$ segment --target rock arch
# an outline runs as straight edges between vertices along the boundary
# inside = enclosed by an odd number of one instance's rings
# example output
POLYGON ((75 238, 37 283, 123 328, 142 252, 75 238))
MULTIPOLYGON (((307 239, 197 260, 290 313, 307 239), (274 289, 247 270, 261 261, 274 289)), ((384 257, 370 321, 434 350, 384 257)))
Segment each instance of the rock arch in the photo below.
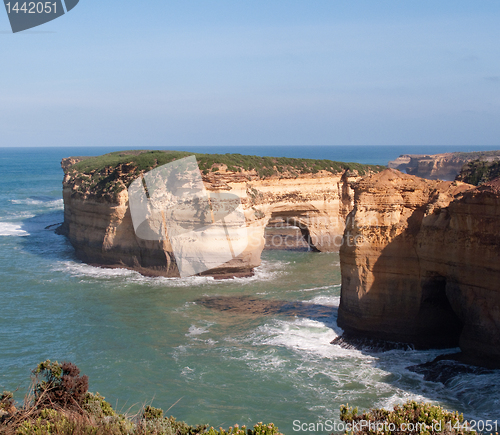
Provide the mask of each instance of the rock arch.
POLYGON ((307 247, 309 251, 318 252, 319 250, 315 245, 308 225, 309 221, 299 214, 297 214, 292 211, 286 212, 276 212, 272 213, 266 228, 266 245, 265 249, 298 249, 307 247), (281 234, 274 234, 268 238, 267 231, 270 227, 276 232, 277 229, 281 229, 281 234), (272 227, 268 226, 273 223, 272 227))
POLYGON ((347 216, 352 209, 353 197, 351 183, 359 178, 345 173, 336 175, 331 174, 278 180, 258 180, 240 185, 228 183, 232 192, 239 195, 246 211, 247 220, 255 264, 259 263, 264 244, 259 245, 259 241, 264 241, 265 229, 268 224, 278 218, 298 227, 312 251, 329 252, 338 252, 343 242, 343 235, 347 216))

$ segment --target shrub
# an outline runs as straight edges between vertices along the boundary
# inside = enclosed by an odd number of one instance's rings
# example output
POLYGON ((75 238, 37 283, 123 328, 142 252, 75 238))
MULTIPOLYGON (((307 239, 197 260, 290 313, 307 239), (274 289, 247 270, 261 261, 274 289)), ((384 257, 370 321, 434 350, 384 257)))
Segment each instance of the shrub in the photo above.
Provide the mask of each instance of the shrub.
POLYGON ((254 430, 246 430, 245 426, 236 425, 228 430, 222 429, 216 430, 205 425, 192 426, 182 421, 178 421, 173 417, 164 417, 162 410, 148 405, 136 416, 124 416, 115 412, 110 404, 98 393, 87 392, 88 380, 86 376, 79 376, 80 371, 74 364, 53 362, 48 360, 39 364, 33 372, 34 376, 32 390, 28 395, 22 408, 15 409, 12 393, 4 392, 0 397, 0 410, 13 408, 15 415, 0 420, 0 434, 5 435, 202 435, 281 435, 273 424, 264 425, 260 423, 254 426, 254 430), (75 402, 80 405, 75 408, 75 402), (39 375, 44 380, 39 380, 39 375))
POLYGON ((77 366, 68 362, 60 363, 47 360, 38 365, 33 372, 37 380, 40 375, 46 379, 36 383, 34 388, 35 400, 38 408, 48 408, 59 407, 65 409, 81 410, 88 388, 88 376, 79 376, 80 372, 77 366))
POLYGON ((500 176, 500 161, 489 162, 485 161, 475 160, 465 164, 456 178, 456 180, 465 182, 477 186, 491 181, 500 176))
POLYGON ((163 417, 163 410, 151 406, 147 406, 144 410, 142 418, 145 420, 153 420, 162 419, 163 417))
POLYGON ((0 396, 0 410, 2 410, 8 412, 15 407, 13 397, 13 393, 12 393, 8 391, 4 391, 0 396))
MULTIPOLYGON (((21 422, 14 433, 17 435, 129 435, 133 435, 135 427, 131 422, 125 419, 104 420, 100 420, 96 422, 90 420, 84 416, 77 414, 65 413, 64 411, 51 409, 46 409, 41 411, 35 419, 27 419, 21 422)), ((151 435, 156 432, 147 432, 151 435)))
MULTIPOLYGON (((116 413, 108 402, 100 394, 85 392, 80 409, 75 409, 71 400, 64 400, 52 403, 55 407, 40 408, 38 402, 26 401, 23 408, 15 409, 12 393, 4 392, 0 397, 0 410, 14 408, 15 416, 6 420, 0 420, 0 434, 11 435, 282 435, 274 424, 257 423, 252 429, 242 426, 235 425, 226 429, 215 429, 206 425, 191 426, 172 417, 165 417, 161 409, 146 405, 143 411, 134 417, 127 417, 116 413)), ((469 429, 461 414, 444 410, 441 406, 410 401, 404 404, 395 406, 393 410, 375 409, 360 414, 357 408, 342 405, 340 409, 340 419, 346 423, 358 423, 358 428, 348 432, 353 435, 375 434, 394 435, 433 435, 439 433, 444 435, 473 434, 469 429), (384 429, 378 431, 367 424, 393 424, 395 428, 400 428, 403 423, 412 424, 414 429, 398 430, 384 429), (361 421, 368 423, 360 430, 361 421), (442 430, 434 430, 438 425, 442 430)), ((66 393, 54 395, 54 400, 69 395, 75 402, 80 396, 74 391, 83 389, 73 388, 77 385, 89 385, 86 376, 79 376, 79 369, 73 364, 52 362, 48 360, 39 364, 32 373, 44 376, 45 380, 34 384, 34 392, 39 401, 57 391, 64 390, 66 393), (63 379, 73 379, 65 383, 63 379)))
POLYGON ((347 405, 340 406, 340 419, 347 423, 351 423, 353 429, 352 434, 356 435, 377 433, 386 434, 403 434, 407 435, 412 434, 428 435, 440 433, 450 434, 473 434, 474 432, 467 429, 467 424, 464 422, 463 415, 456 412, 450 412, 445 410, 441 407, 427 403, 420 403, 413 401, 409 401, 402 405, 396 405, 392 411, 381 409, 375 409, 359 414, 357 408, 352 408, 347 405))
POLYGON ((116 416, 116 414, 112 407, 105 399, 105 398, 98 393, 94 394, 90 392, 88 392, 85 397, 82 408, 87 412, 95 417, 99 418, 116 416))
POLYGON ((220 428, 216 430, 211 426, 206 433, 208 435, 282 435, 277 427, 272 423, 268 424, 264 424, 260 422, 255 425, 253 429, 247 429, 245 425, 240 428, 237 424, 227 430, 220 428))

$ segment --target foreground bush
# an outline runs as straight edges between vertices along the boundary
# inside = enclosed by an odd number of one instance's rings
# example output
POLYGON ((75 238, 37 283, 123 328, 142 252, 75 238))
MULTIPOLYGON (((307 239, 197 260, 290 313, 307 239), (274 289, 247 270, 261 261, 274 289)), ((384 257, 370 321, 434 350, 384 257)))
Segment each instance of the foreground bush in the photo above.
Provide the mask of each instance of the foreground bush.
POLYGON ((385 434, 389 435, 410 434, 428 435, 435 434, 475 434, 464 420, 463 415, 456 412, 449 412, 438 406, 427 403, 418 403, 414 401, 410 401, 402 405, 396 405, 392 411, 381 409, 373 409, 358 415, 358 409, 342 405, 340 409, 340 417, 345 425, 349 424, 347 432, 354 434, 385 434))
POLYGON ((123 415, 116 412, 103 396, 88 392, 88 376, 80 376, 80 371, 74 364, 53 362, 48 360, 39 364, 32 373, 32 383, 23 405, 16 408, 12 393, 4 392, 0 397, 0 435, 196 435, 200 434, 215 435, 282 435, 273 424, 265 425, 259 423, 252 429, 236 425, 226 430, 222 428, 217 430, 207 425, 191 426, 172 417, 164 417, 161 409, 147 406, 137 415, 123 415))
MULTIPOLYGON (((272 424, 259 423, 251 429, 244 426, 235 425, 226 430, 222 428, 216 429, 207 425, 191 426, 172 417, 166 417, 161 409, 147 406, 135 415, 123 415, 116 412, 103 396, 88 392, 88 378, 80 375, 80 371, 74 364, 46 361, 39 364, 33 372, 32 384, 22 406, 16 407, 12 393, 6 392, 0 395, 0 435, 252 435, 281 435, 277 427, 272 424)), ((342 405, 340 409, 340 417, 348 434, 358 435, 371 434, 399 435, 406 434, 432 435, 437 434, 454 435, 461 434, 468 435, 473 433, 459 413, 445 411, 441 407, 412 401, 395 407, 392 411, 381 409, 375 409, 359 414, 357 409, 342 405)))
POLYGON ((58 408, 77 411, 80 410, 86 397, 88 389, 88 376, 79 376, 80 372, 76 365, 66 362, 61 364, 48 360, 39 364, 33 372, 35 377, 34 394, 34 398, 35 402, 39 408, 58 408), (44 379, 40 381, 37 376, 42 376, 44 379))

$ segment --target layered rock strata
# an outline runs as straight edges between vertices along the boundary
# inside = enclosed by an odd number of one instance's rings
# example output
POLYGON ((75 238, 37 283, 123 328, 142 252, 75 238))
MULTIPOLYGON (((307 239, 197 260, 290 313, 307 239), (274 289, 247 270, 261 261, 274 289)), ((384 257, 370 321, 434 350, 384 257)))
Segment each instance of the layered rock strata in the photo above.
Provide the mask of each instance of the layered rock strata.
POLYGON ((500 224, 500 193, 497 184, 491 183, 477 188, 463 183, 425 180, 389 169, 354 183, 354 209, 347 219, 344 243, 340 251, 342 280, 341 301, 339 309, 339 326, 344 329, 346 337, 366 337, 414 344, 418 348, 461 346, 466 361, 486 365, 500 365, 500 224))
MULTIPOLYGON (((346 172, 335 174, 323 171, 313 174, 261 178, 255 173, 246 171, 230 171, 220 164, 216 173, 209 172, 203 176, 204 187, 210 192, 228 192, 239 196, 243 208, 247 227, 246 249, 232 260, 204 273, 218 277, 243 276, 251 274, 254 268, 260 264, 260 256, 265 244, 264 232, 269 220, 280 219, 290 225, 298 227, 312 249, 320 251, 338 251, 341 245, 346 216, 352 210, 353 197, 350 183, 360 177, 355 173, 346 172)), ((121 165, 106 169, 106 180, 113 180, 109 187, 101 189, 98 194, 96 188, 81 187, 95 174, 83 174, 71 169, 78 159, 63 159, 62 166, 65 171, 63 186, 64 211, 65 217, 61 232, 67 236, 74 247, 77 257, 90 264, 109 267, 124 267, 136 270, 145 275, 178 276, 179 272, 169 241, 144 240, 136 236, 131 217, 126 181, 137 176, 133 165, 121 165)), ((296 233, 289 242, 293 245, 298 243, 296 233)))
POLYGON ((428 179, 454 180, 460 172, 465 164, 474 160, 479 160, 485 162, 499 161, 500 157, 500 151, 487 151, 483 152, 478 152, 464 153, 460 152, 429 155, 402 155, 396 159, 388 163, 389 168, 400 170, 408 174, 417 176, 428 179))

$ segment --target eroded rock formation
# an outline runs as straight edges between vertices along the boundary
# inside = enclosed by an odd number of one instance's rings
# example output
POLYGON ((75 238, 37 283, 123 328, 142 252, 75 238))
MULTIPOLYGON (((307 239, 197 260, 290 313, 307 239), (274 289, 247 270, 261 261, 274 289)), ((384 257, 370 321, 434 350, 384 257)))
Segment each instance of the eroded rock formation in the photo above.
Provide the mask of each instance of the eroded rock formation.
MULTIPOLYGON (((232 260, 205 273, 219 277, 244 276, 252 273, 253 268, 260 264, 260 256, 265 244, 264 231, 270 219, 279 219, 299 227, 313 250, 324 251, 338 251, 341 245, 346 216, 352 210, 353 196, 349 183, 359 178, 358 173, 346 171, 336 174, 325 171, 307 174, 294 174, 286 176, 259 177, 256 171, 231 171, 224 165, 218 165, 216 174, 207 170, 202 179, 207 190, 229 192, 239 196, 244 210, 247 226, 248 244, 245 251, 232 260)), ((137 175, 134 166, 122 164, 106 168, 99 178, 101 186, 105 181, 110 185, 97 187, 92 181, 93 177, 98 178, 93 172, 86 174, 70 170, 78 159, 63 159, 62 166, 65 171, 63 190, 65 217, 61 232, 67 236, 74 247, 77 255, 82 261, 99 266, 132 268, 145 275, 178 276, 178 269, 168 240, 160 241, 142 240, 135 235, 130 212, 126 184, 137 175)), ((279 243, 287 243, 287 238, 278 237, 279 243)), ((290 242, 291 246, 296 245, 295 234, 290 242)))
POLYGON ((500 151, 487 151, 483 152, 472 152, 468 153, 462 152, 436 154, 432 155, 402 155, 395 160, 388 163, 389 168, 397 169, 411 175, 415 175, 423 178, 435 180, 439 179, 444 180, 454 180, 465 164, 474 160, 487 161, 494 161, 500 159, 500 151))
POLYGON ((465 361, 486 365, 500 365, 500 212, 499 181, 476 188, 460 182, 445 182, 426 180, 389 169, 354 183, 355 198, 353 211, 347 218, 345 241, 341 249, 342 292, 339 313, 339 326, 344 329, 346 337, 364 337, 409 343, 421 348, 461 346, 465 361))

